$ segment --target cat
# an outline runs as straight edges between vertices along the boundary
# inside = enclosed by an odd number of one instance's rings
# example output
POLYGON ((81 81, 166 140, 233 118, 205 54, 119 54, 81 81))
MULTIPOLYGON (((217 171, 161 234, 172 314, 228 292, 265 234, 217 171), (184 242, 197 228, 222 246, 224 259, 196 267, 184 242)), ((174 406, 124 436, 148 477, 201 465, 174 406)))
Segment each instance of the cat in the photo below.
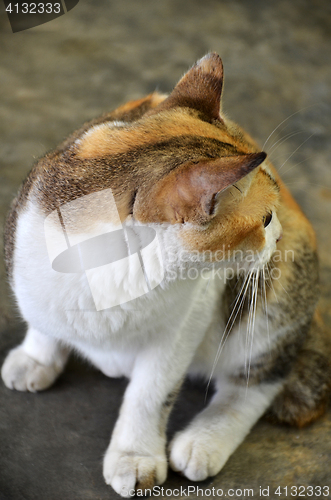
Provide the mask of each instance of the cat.
POLYGON ((218 54, 210 53, 198 61, 181 79, 169 96, 157 93, 129 103, 85 125, 35 164, 14 201, 5 227, 5 256, 9 278, 21 313, 29 328, 22 344, 10 351, 2 367, 2 377, 7 388, 34 392, 49 388, 63 371, 71 349, 79 353, 109 377, 127 376, 130 380, 103 464, 104 481, 125 498, 135 490, 152 488, 166 481, 168 467, 166 433, 168 417, 185 376, 201 376, 215 384, 215 392, 208 406, 172 439, 168 451, 170 466, 196 482, 217 474, 260 417, 266 413, 277 421, 300 426, 306 425, 323 413, 329 397, 331 377, 330 340, 316 309, 318 297, 318 264, 314 231, 273 167, 252 139, 222 113, 223 64, 218 54))

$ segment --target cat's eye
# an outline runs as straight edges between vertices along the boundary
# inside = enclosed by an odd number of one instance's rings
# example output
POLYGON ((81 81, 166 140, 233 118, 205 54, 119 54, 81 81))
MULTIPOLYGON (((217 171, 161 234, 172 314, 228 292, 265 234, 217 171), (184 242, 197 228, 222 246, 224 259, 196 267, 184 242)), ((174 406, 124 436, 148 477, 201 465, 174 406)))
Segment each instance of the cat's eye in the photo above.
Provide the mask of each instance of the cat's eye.
POLYGON ((265 216, 263 216, 263 223, 265 228, 269 225, 272 219, 272 214, 271 212, 269 213, 265 216))

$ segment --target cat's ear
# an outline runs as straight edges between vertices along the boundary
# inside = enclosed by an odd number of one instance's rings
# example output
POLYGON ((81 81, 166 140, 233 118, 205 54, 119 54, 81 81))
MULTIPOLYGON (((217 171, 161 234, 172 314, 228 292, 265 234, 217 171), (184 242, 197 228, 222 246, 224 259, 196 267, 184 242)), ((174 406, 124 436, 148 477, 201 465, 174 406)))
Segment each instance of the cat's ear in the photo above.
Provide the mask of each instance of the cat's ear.
POLYGON ((183 76, 167 99, 161 103, 158 109, 168 109, 176 107, 186 107, 198 110, 211 120, 216 119, 222 121, 220 114, 220 102, 223 84, 223 67, 221 59, 216 53, 210 53, 201 59, 183 76))
POLYGON ((138 204, 136 214, 139 221, 144 212, 148 219, 157 222, 181 223, 186 222, 199 222, 208 221, 214 214, 217 195, 241 179, 262 163, 266 157, 265 152, 253 154, 230 156, 217 159, 185 164, 172 171, 158 183, 150 194, 149 199, 144 201, 144 208, 138 204))

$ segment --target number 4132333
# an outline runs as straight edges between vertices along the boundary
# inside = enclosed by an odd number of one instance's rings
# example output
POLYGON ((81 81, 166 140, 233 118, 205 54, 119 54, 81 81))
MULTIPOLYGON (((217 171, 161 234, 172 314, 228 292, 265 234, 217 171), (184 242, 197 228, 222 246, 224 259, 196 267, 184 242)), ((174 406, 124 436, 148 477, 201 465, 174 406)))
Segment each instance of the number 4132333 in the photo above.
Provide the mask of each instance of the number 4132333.
POLYGON ((25 14, 57 14, 61 13, 61 5, 59 2, 53 3, 48 2, 46 3, 41 2, 37 3, 30 2, 28 3, 9 3, 6 8, 6 12, 10 13, 25 14))
POLYGON ((314 497, 318 497, 320 496, 329 497, 330 490, 329 486, 301 486, 281 487, 279 486, 275 491, 275 495, 283 496, 314 497))

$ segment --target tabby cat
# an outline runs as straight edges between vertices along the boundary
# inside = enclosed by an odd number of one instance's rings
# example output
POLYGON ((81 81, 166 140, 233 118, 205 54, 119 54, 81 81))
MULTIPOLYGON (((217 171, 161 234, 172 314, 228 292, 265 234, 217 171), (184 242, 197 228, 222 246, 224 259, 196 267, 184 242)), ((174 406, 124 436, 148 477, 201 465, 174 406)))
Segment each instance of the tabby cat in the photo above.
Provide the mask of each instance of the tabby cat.
POLYGON ((278 421, 304 426, 323 413, 328 399, 331 378, 329 338, 315 310, 318 297, 318 266, 314 231, 263 152, 246 133, 224 116, 220 108, 224 69, 218 54, 212 53, 201 59, 185 74, 168 97, 155 92, 142 99, 130 102, 82 127, 35 165, 13 203, 5 229, 5 254, 9 277, 21 314, 29 326, 23 343, 9 352, 1 370, 6 387, 22 391, 41 391, 51 386, 64 369, 70 350, 75 350, 109 377, 127 376, 130 380, 103 464, 104 480, 123 496, 130 496, 135 488, 147 489, 166 481, 168 464, 194 482, 217 474, 260 417, 267 411, 278 421), (216 390, 208 406, 166 445, 167 418, 186 375, 213 380, 216 390))

